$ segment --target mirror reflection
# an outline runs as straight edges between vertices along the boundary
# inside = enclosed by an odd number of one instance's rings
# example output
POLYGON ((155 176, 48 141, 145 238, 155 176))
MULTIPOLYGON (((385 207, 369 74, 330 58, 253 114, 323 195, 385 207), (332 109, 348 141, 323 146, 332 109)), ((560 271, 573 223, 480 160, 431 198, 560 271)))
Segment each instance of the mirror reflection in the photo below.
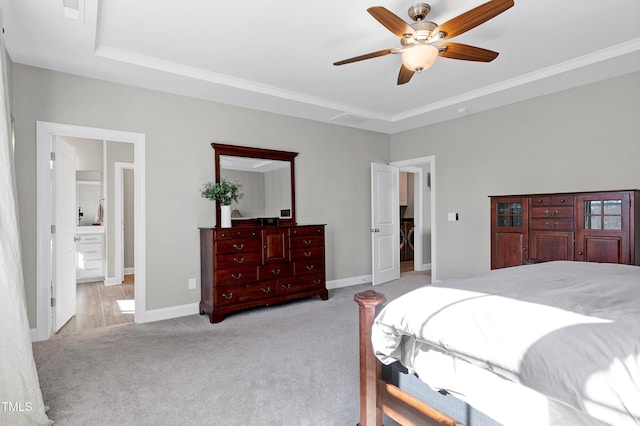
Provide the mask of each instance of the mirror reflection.
POLYGON ((101 200, 102 196, 101 173, 97 171, 76 171, 76 198, 77 226, 86 226, 101 225, 103 220, 103 212, 101 200))
POLYGON ((291 218, 291 202, 292 198, 291 189, 291 170, 289 161, 284 161, 255 158, 220 155, 220 177, 234 183, 239 183, 242 187, 243 198, 231 206, 232 212, 232 220, 265 217, 291 218))

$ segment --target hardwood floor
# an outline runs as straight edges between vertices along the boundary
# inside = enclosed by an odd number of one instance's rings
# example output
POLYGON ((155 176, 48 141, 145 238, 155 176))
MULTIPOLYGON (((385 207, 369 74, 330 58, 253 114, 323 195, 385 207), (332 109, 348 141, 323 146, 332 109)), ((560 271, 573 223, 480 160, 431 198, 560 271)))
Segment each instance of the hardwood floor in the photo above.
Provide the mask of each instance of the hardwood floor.
POLYGON ((77 333, 86 330, 126 323, 134 321, 134 275, 125 275, 125 279, 122 285, 106 286, 101 282, 78 283, 76 288, 77 302, 76 314, 59 330, 57 334, 77 333))
POLYGON ((413 260, 409 260, 407 261, 401 261, 400 264, 400 272, 402 273, 412 271, 414 270, 414 262, 413 260))

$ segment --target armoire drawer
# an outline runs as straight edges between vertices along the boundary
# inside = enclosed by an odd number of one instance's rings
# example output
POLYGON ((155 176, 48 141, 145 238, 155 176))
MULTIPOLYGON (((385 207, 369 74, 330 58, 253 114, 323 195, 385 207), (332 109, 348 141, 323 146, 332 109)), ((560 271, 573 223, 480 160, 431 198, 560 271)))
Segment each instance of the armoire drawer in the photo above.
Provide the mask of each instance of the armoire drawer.
POLYGON ((573 218, 574 214, 573 207, 553 206, 546 207, 531 207, 531 216, 534 218, 573 218))
POLYGON ((571 231, 574 227, 574 223, 573 219, 551 218, 544 219, 530 219, 530 230, 567 230, 571 231))
POLYGON ((573 206, 573 195, 566 194, 568 195, 550 196, 535 196, 531 197, 531 206, 573 206))

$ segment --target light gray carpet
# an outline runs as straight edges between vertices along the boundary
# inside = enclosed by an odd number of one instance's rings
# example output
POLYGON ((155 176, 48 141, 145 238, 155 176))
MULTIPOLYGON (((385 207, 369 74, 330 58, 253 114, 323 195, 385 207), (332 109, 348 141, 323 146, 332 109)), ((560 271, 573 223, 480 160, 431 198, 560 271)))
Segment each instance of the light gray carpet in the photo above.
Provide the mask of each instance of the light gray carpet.
MULTIPOLYGON (((331 290, 328 302, 313 298, 277 306, 255 309, 231 315, 219 324, 210 324, 207 316, 196 315, 146 324, 126 324, 73 335, 54 336, 50 341, 34 343, 33 348, 45 403, 51 407, 49 417, 59 425, 325 425, 355 425, 358 421, 359 384, 357 304, 352 300, 355 293, 371 288, 370 284, 331 290)), ((390 300, 429 281, 429 273, 404 273, 402 279, 376 287, 390 300)))

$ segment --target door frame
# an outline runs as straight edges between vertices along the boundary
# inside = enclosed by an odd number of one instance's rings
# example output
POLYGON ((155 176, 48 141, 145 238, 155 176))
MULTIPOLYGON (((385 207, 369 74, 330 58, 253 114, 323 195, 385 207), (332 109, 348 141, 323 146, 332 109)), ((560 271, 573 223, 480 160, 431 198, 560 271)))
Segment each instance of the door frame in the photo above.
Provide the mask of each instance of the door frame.
POLYGON ((134 161, 136 165, 136 172, 134 176, 134 206, 135 240, 134 255, 136 267, 136 279, 134 284, 135 304, 135 323, 143 323, 146 319, 146 267, 145 226, 145 134, 41 121, 37 121, 36 138, 36 229, 36 341, 49 339, 52 334, 51 288, 53 283, 51 267, 52 253, 50 243, 53 206, 51 164, 52 141, 55 136, 85 138, 134 144, 134 161))
MULTIPOLYGON (((134 182, 135 180, 135 163, 123 162, 115 162, 114 167, 114 199, 115 203, 114 216, 114 221, 116 228, 114 236, 115 238, 115 257, 114 261, 115 265, 115 277, 120 285, 124 280, 124 231, 122 225, 124 218, 124 196, 123 185, 124 179, 123 175, 125 170, 134 170, 134 182)), ((135 246, 135 234, 134 236, 134 248, 135 246)), ((135 217, 135 209, 134 214, 135 217)))
MULTIPOLYGON (((426 164, 430 164, 430 203, 431 235, 431 281, 436 283, 437 279, 436 244, 436 165, 435 156, 426 156, 417 158, 390 162, 389 164, 398 168, 402 171, 406 171, 412 173, 419 173, 422 177, 422 169, 417 167, 426 164)), ((416 231, 421 237, 423 226, 422 222, 423 210, 423 199, 424 189, 422 185, 423 180, 420 176, 418 185, 414 185, 414 209, 418 210, 418 214, 414 214, 414 224, 416 231)), ((422 263, 422 237, 414 241, 414 270, 428 270, 427 265, 422 263), (420 255, 420 269, 416 269, 416 264, 415 260, 420 255)))

